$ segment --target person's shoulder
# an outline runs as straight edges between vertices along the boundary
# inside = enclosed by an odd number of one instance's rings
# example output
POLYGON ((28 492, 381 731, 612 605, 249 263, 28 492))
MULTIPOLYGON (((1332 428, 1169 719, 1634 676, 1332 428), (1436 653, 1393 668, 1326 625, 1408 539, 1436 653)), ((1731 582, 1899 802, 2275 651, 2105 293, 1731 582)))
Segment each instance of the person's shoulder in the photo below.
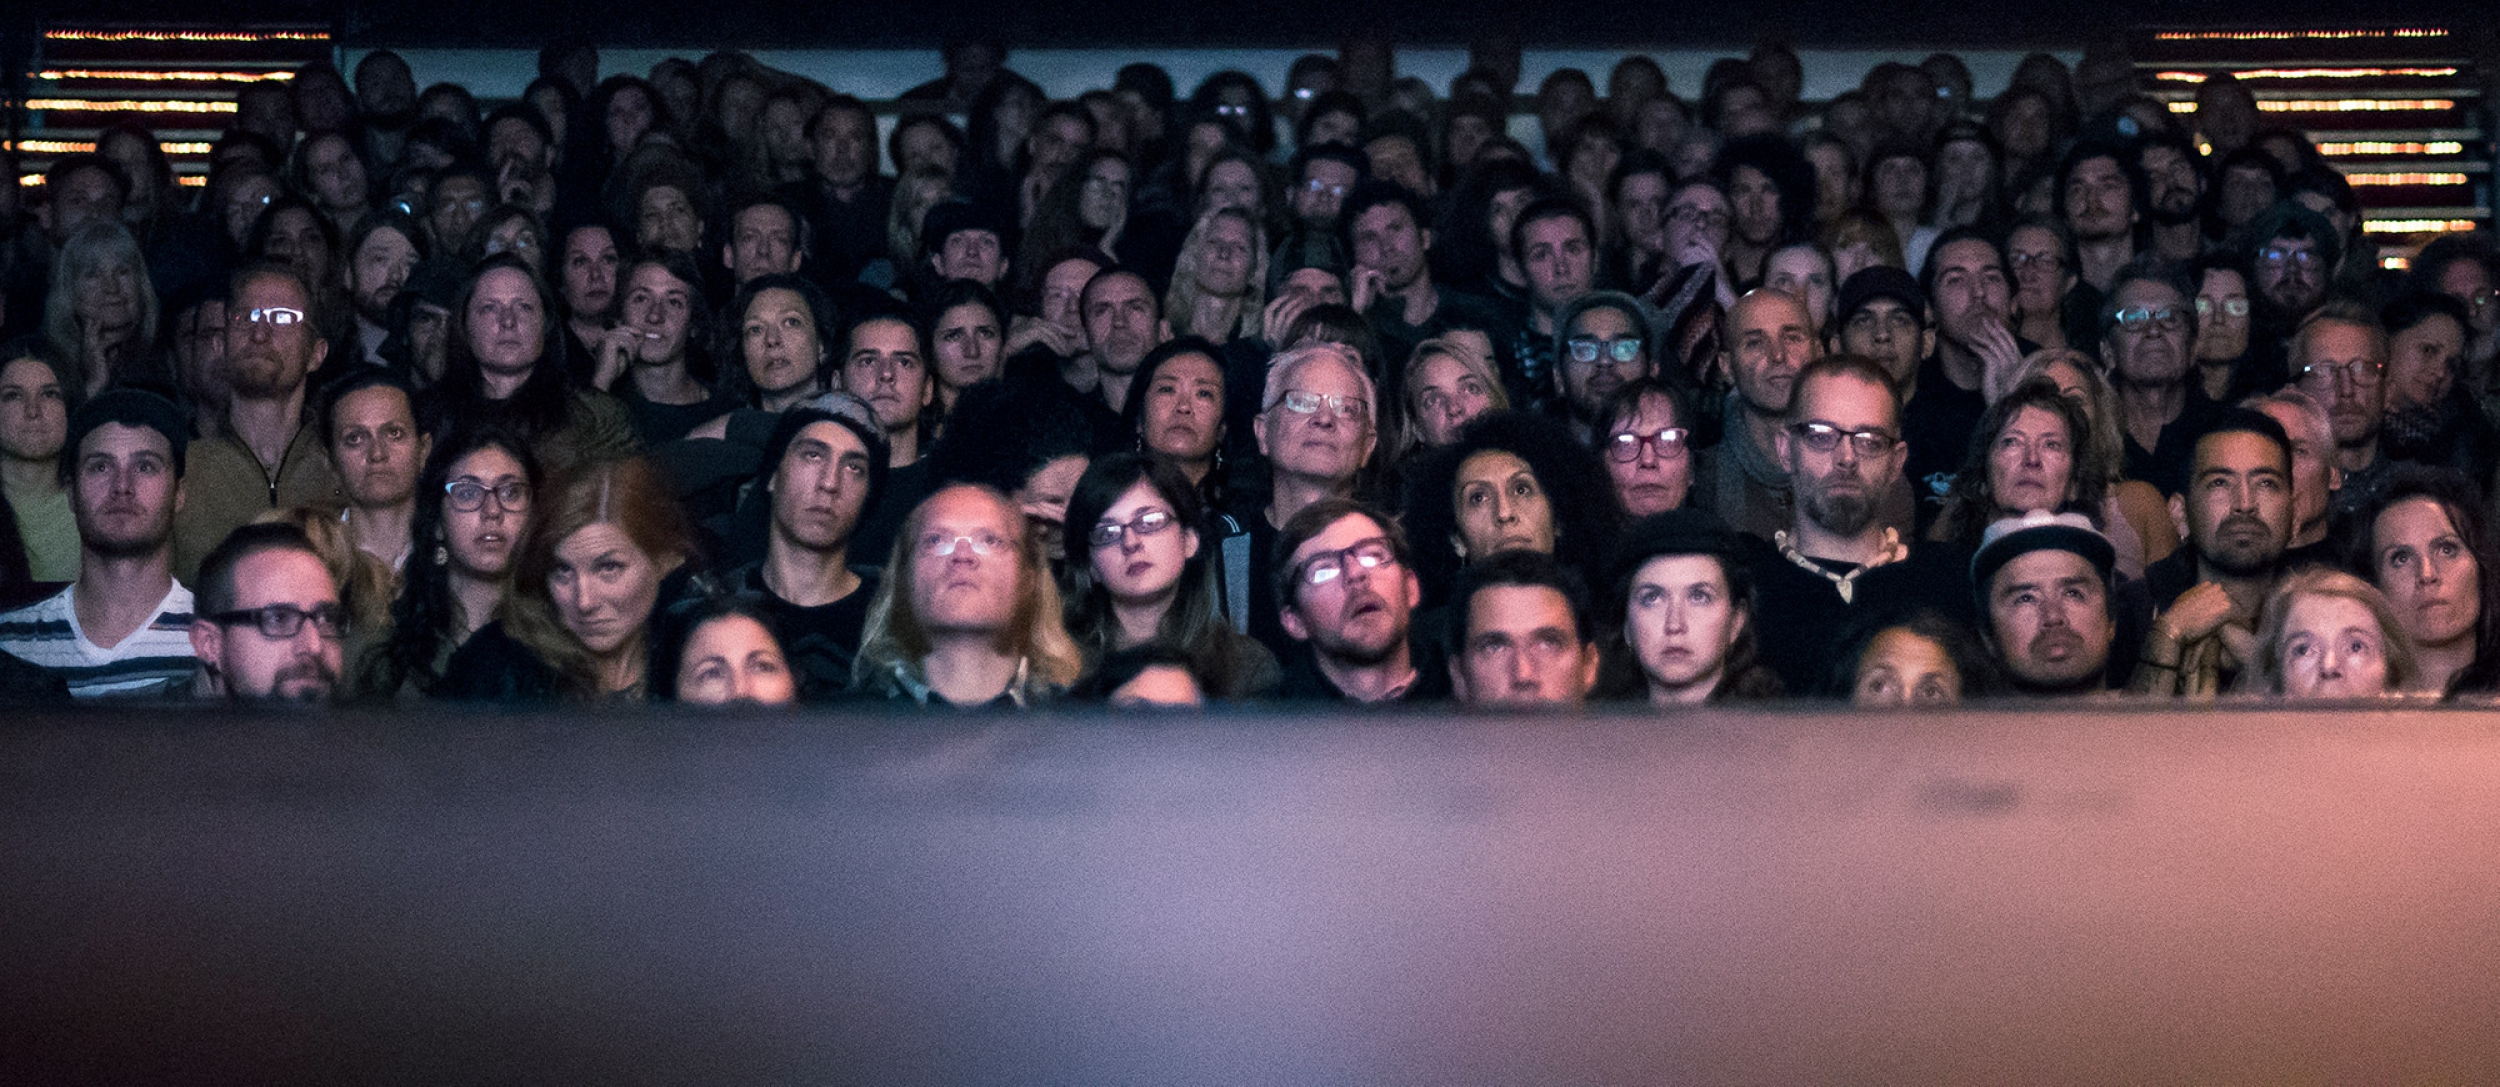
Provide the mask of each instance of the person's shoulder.
POLYGON ((75 585, 74 581, 51 595, 0 614, 0 641, 10 640, 21 635, 10 629, 18 626, 65 620, 70 608, 75 585))

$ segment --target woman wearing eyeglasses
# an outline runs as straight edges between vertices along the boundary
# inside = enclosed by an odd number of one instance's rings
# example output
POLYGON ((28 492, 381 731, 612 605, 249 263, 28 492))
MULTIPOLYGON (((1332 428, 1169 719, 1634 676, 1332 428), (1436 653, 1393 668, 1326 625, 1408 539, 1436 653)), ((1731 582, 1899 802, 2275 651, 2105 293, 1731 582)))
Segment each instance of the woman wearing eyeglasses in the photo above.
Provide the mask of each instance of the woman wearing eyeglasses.
MULTIPOLYGON (((663 600, 675 598, 697 553, 691 529, 659 468, 644 458, 590 463, 556 480, 536 501, 538 507, 512 559, 512 577, 499 620, 480 630, 450 659, 441 688, 447 698, 509 702, 641 700, 649 682, 648 626, 663 600)), ((463 494, 454 492, 446 503, 461 503, 463 494)))
POLYGON ((1048 703, 1074 683, 1083 671, 1084 657, 1063 626, 1060 595, 1021 512, 1001 492, 978 484, 956 484, 938 490, 909 514, 896 538, 886 574, 870 604, 854 666, 853 688, 868 697, 935 708, 1029 709, 1048 703))
POLYGON ((1621 386, 1606 402, 1596 419, 1601 436, 1598 441, 1616 499, 1628 517, 1638 518, 1684 506, 1689 496, 1693 472, 1692 411, 1683 390, 1654 378, 1641 378, 1621 386))
POLYGON ((481 427, 456 430, 437 443, 417 486, 410 533, 416 544, 402 574, 402 588, 391 609, 391 636, 359 661, 357 690, 386 700, 408 693, 437 695, 452 654, 499 614, 514 551, 534 504, 538 470, 526 444, 507 432, 481 427))
POLYGON ((1215 543, 1197 530, 1205 521, 1205 510, 1186 473, 1170 462, 1141 453, 1120 453, 1095 461, 1080 479, 1067 506, 1066 564, 1071 584, 1066 626, 1092 668, 1114 652, 1160 642, 1186 655, 1207 696, 1224 701, 1272 694, 1280 679, 1279 665, 1264 645, 1232 630, 1218 606, 1215 543))

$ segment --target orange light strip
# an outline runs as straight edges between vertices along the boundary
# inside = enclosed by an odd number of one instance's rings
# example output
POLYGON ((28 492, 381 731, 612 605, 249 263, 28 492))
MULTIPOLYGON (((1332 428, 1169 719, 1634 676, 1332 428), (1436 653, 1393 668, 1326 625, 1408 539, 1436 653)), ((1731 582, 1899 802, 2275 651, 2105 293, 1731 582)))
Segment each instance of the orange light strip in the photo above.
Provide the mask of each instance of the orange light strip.
MULTIPOLYGON (((2430 68, 2316 68, 2243 70, 2233 73, 2240 80, 2349 79, 2402 77, 2423 78, 2443 78, 2457 75, 2461 69, 2454 67, 2430 68)), ((2211 79, 2211 73, 2188 71, 2166 71, 2157 73, 2154 78, 2159 81, 2200 84, 2211 79)))
POLYGON ((2328 41, 2375 39, 2411 39, 2445 37, 2450 31, 2434 28, 2274 31, 2177 31, 2156 33, 2155 41, 2230 41, 2234 42, 2315 40, 2328 41))
POLYGON ((2383 269, 2395 271, 2404 271, 2410 268, 2411 262, 2409 257, 2398 255, 2381 257, 2380 262, 2383 269))
POLYGON ((2451 99, 2324 99, 2309 100, 2259 101, 2258 108, 2265 112, 2390 112, 2441 111, 2454 109, 2457 103, 2451 99))
POLYGON ((2354 173, 2346 175, 2346 180, 2354 186, 2408 186, 2465 184, 2468 179, 2466 174, 2459 172, 2439 172, 2435 173, 2354 173))
POLYGON ((331 36, 327 32, 311 31, 280 31, 258 32, 226 31, 168 31, 122 30, 109 31, 68 29, 45 31, 46 40, 58 41, 131 42, 249 42, 276 41, 329 41, 331 36))
POLYGON ((293 71, 248 72, 226 71, 170 71, 91 69, 49 70, 38 73, 36 77, 47 80, 104 80, 134 82, 202 82, 253 83, 265 81, 287 81, 296 77, 293 71))
MULTIPOLYGON (((40 154, 82 154, 96 151, 95 141, 36 140, 21 141, 13 145, 13 149, 40 154)), ((167 155, 194 155, 207 154, 214 146, 207 142, 175 141, 159 141, 159 147, 167 155)))
POLYGON ((186 174, 177 176, 176 180, 179 185, 187 187, 205 187, 207 179, 204 175, 197 175, 186 174))
POLYGON ((30 99, 25 105, 29 110, 40 111, 173 113, 236 113, 238 109, 235 102, 177 100, 171 101, 64 99, 30 99))
POLYGON ((2454 155, 2463 153, 2463 143, 2454 141, 2407 142, 2350 141, 2346 142, 2323 142, 2316 145, 2319 152, 2327 156, 2395 155, 2454 155))
POLYGON ((2478 221, 2467 219, 2387 219, 2365 221, 2363 227, 2364 233, 2383 234, 2452 233, 2472 232, 2478 228, 2478 221))

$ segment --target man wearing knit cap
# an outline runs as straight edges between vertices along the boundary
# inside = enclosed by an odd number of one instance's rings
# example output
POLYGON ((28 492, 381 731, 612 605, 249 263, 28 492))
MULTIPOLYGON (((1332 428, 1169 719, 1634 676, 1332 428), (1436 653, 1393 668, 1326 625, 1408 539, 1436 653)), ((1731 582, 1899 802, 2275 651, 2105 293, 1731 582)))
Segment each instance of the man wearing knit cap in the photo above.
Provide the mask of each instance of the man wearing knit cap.
POLYGON ((1838 349, 1843 353, 1859 355, 1879 361, 1906 395, 1914 389, 1920 363, 1933 349, 1935 334, 1928 322, 1926 300, 1915 279, 1905 271, 1888 265, 1875 265, 1852 274, 1839 288, 1836 322, 1838 349))
POLYGON ((2111 648, 2116 641, 2111 599, 2112 545, 2083 514, 2035 511, 1991 524, 1971 565, 1972 584, 1986 618, 1986 643, 2016 690, 2039 697, 2095 693, 2109 687, 2111 648))
POLYGON ((968 279, 995 290, 1004 279, 1010 264, 1009 238, 1012 230, 994 210, 968 201, 954 201, 933 207, 924 218, 922 237, 924 256, 937 280, 968 279))

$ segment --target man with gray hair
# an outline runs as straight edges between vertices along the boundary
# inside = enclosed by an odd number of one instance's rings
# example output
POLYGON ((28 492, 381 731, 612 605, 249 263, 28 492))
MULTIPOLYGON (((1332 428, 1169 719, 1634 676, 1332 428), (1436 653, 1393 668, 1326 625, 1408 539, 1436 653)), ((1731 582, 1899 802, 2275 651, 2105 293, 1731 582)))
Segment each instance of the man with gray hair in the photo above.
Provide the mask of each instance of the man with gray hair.
POLYGON ((2384 422, 2388 337, 2374 314, 2361 307, 2339 302, 2326 305, 2300 324, 2288 340, 2288 370, 2297 388, 2318 402, 2327 412, 2334 444, 2332 453, 2344 479, 2333 506, 2338 514, 2357 510, 2388 472, 2389 462, 2379 454, 2379 436, 2384 422))
POLYGON ((2281 425, 2290 439, 2292 458, 2292 535, 2285 557, 2288 566, 2336 561, 2328 534, 2331 504, 2345 482, 2335 456, 2336 449, 2327 408, 2298 387, 2288 386, 2273 393, 2244 399, 2239 406, 2263 413, 2281 425))
MULTIPOLYGON (((1356 479, 1377 445, 1376 387, 1357 356, 1341 345, 1317 343, 1282 353, 1271 360, 1253 428, 1259 450, 1271 465, 1271 490, 1263 507, 1242 512, 1238 519, 1248 528, 1242 579, 1230 569, 1236 556, 1227 554, 1228 580, 1257 587, 1272 584, 1279 530, 1305 507, 1326 498, 1354 498, 1356 479)), ((1297 647, 1281 623, 1275 600, 1264 592, 1230 595, 1234 609, 1248 608, 1245 630, 1282 657, 1297 647)))

